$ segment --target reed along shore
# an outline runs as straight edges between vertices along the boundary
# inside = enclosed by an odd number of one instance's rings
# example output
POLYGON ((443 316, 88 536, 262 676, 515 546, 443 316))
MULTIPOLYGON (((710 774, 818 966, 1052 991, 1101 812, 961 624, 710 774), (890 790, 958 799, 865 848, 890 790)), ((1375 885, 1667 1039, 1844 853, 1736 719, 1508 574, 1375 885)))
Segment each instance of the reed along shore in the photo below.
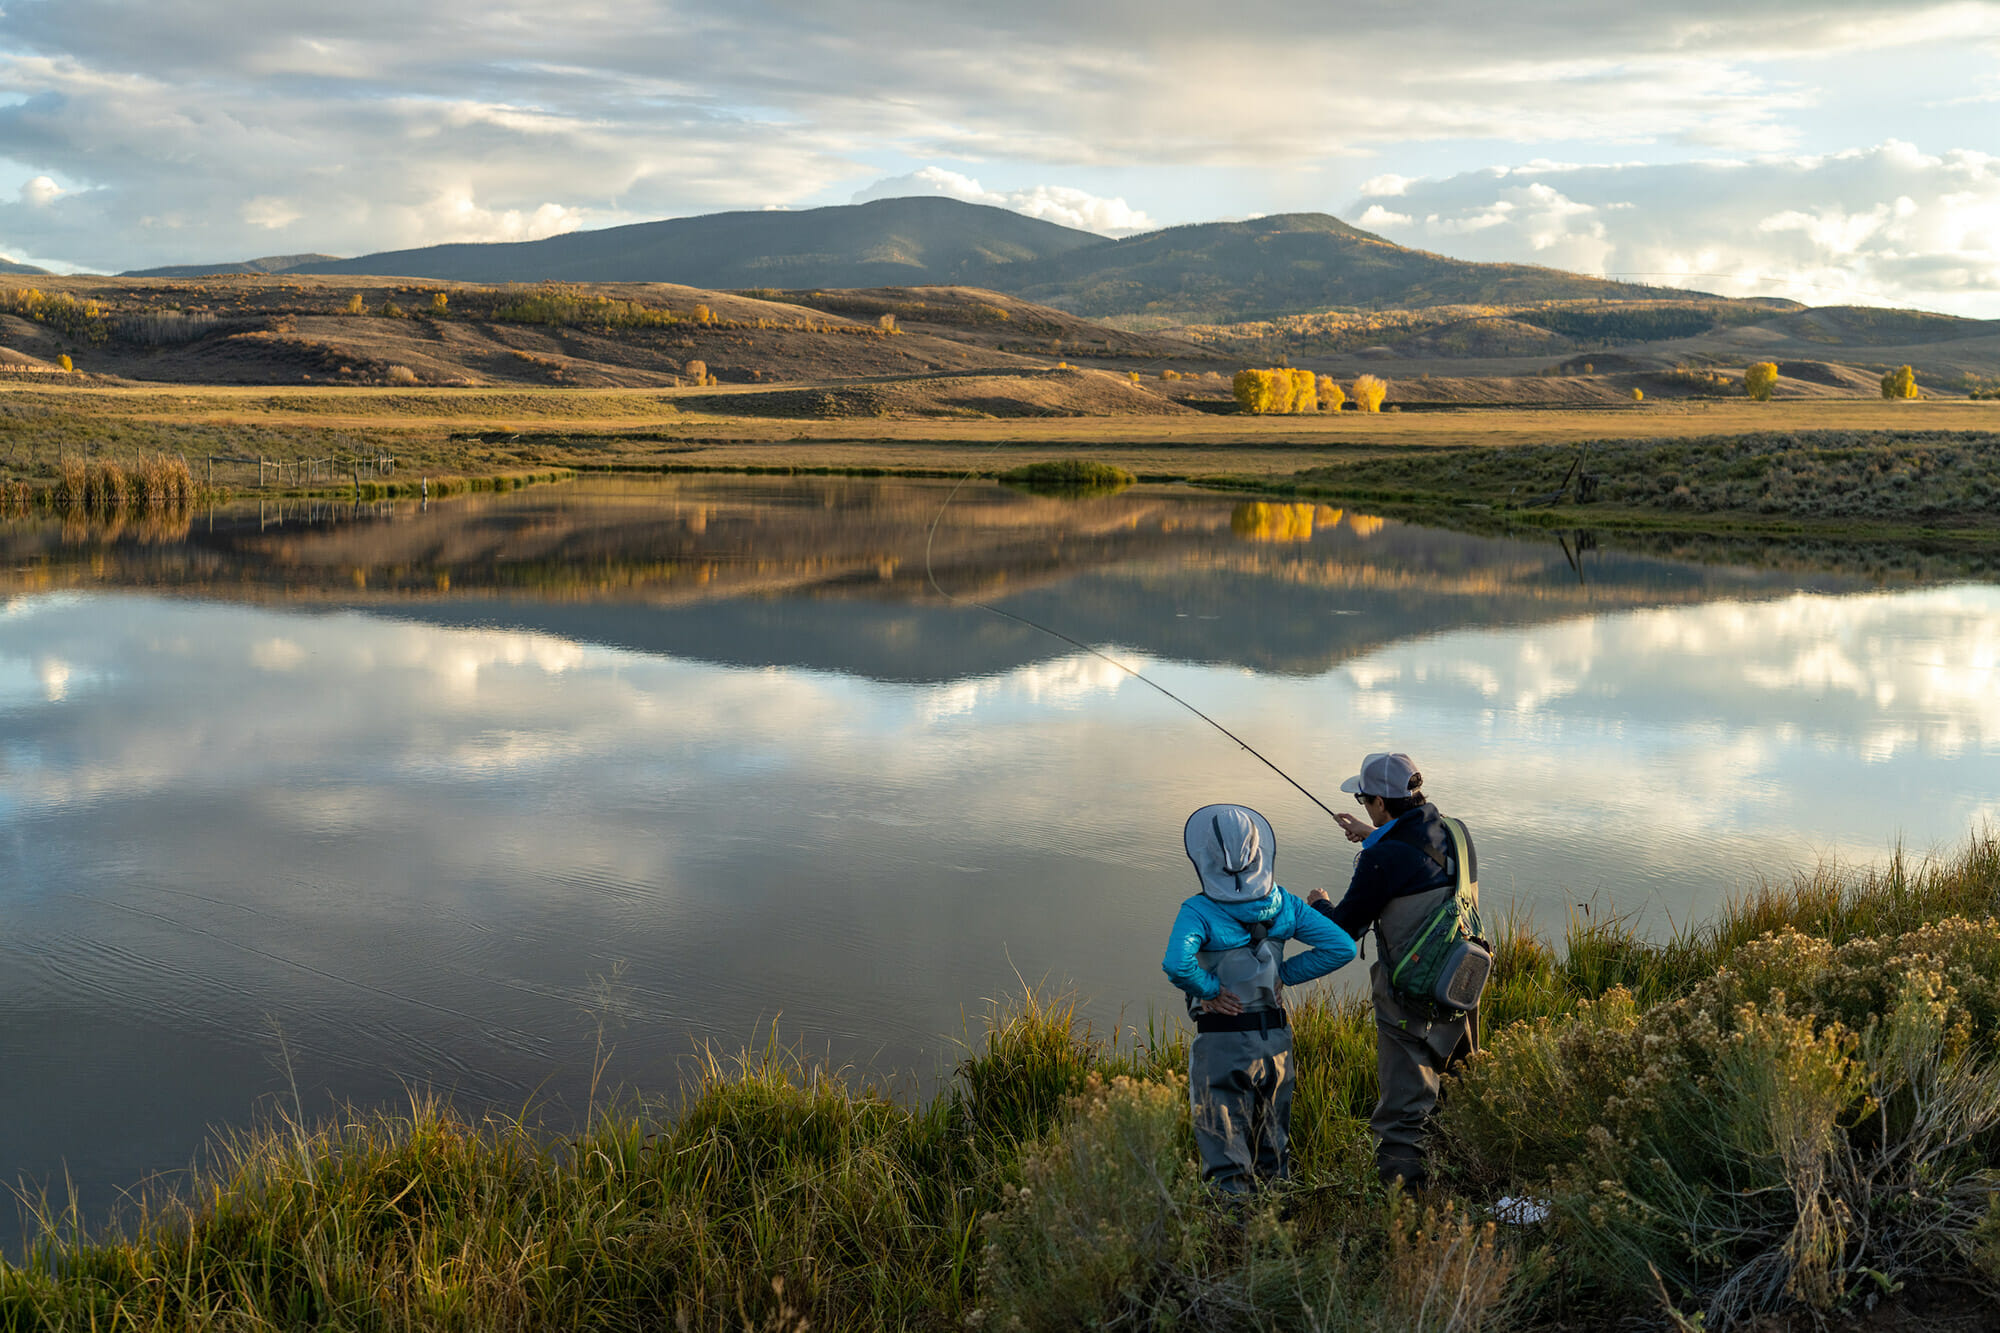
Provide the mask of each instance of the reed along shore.
POLYGON ((1438 1128, 1439 1187, 1417 1200, 1376 1184, 1364 1126, 1375 1095, 1373 1019, 1363 1003, 1296 998, 1295 1180, 1243 1219, 1207 1200, 1194 1170, 1178 1024, 1105 1039, 1061 1000, 1029 997, 995 1013, 946 1086, 925 1102, 898 1099, 779 1047, 705 1062, 694 1089, 672 1106, 632 1100, 596 1114, 577 1138, 555 1139, 506 1118, 467 1123, 436 1098, 311 1126, 281 1120, 228 1139, 205 1177, 90 1234, 57 1204, 46 1204, 19 1266, 0 1265, 0 1330, 401 1329, 1567 1329, 1601 1327, 1838 1327, 1893 1315, 1910 1327, 1947 1327, 2000 1292, 2000 837, 1988 829, 1948 856, 1853 870, 1825 866, 1751 892, 1710 920, 1653 943, 1619 920, 1572 920, 1559 940, 1507 922, 1484 1012, 1485 1048, 1450 1091, 1438 1128))

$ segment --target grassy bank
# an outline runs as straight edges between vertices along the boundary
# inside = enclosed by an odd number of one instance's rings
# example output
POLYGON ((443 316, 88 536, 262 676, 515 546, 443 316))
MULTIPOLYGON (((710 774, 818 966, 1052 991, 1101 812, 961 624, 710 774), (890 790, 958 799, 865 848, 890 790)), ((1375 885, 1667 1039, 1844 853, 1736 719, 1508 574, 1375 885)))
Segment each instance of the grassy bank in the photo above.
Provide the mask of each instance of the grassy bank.
POLYGON ((2000 1281, 2000 1075, 1994 1058, 2000 1003, 2000 840, 1985 834, 1946 859, 1845 874, 1829 867, 1745 897, 1712 921, 1655 945, 1613 921, 1574 923, 1559 943, 1510 925, 1487 1008, 1488 1048, 1449 1103, 1442 1128, 1447 1189, 1418 1207, 1373 1184, 1363 1121, 1374 1095, 1372 1023, 1354 1003, 1297 1002, 1296 1181, 1241 1231, 1204 1201, 1193 1174, 1178 1029, 1101 1038, 1063 1004, 1030 1002, 998 1013, 940 1094, 919 1105, 837 1077, 779 1048, 710 1063, 678 1108, 631 1104, 600 1114, 578 1138, 556 1141, 506 1119, 467 1124, 435 1101, 313 1128, 283 1123, 230 1140, 208 1178, 92 1237, 49 1215, 23 1267, 0 1270, 0 1329, 335 1328, 1070 1329, 1092 1327, 1427 1329, 1598 1327, 1623 1318, 1658 1326, 1705 1311, 1711 1328, 1761 1309, 1838 1321, 1880 1297, 2000 1281), (1549 1221, 1516 1229, 1481 1220, 1495 1198, 1523 1192, 1549 1203, 1549 1221))
POLYGON ((1197 480, 1220 487, 1407 508, 1476 507, 1531 524, 1616 528, 1795 533, 1840 531, 1875 539, 1888 536, 1990 538, 2000 501, 2000 435, 1989 431, 1904 432, 1803 431, 1665 439, 1626 438, 1488 449, 1444 448, 1423 455, 1358 459, 1300 470, 1287 480, 1229 473, 1197 480))
MULTIPOLYGON (((989 451, 1001 469, 1083 452, 1137 474, 1192 476, 1225 471, 1282 480, 1303 469, 1359 460, 1511 445, 1563 445, 1591 439, 1676 439, 1763 431, 1876 433, 1904 430, 1991 430, 1996 410, 1991 404, 1963 402, 1686 403, 1659 407, 1570 410, 1494 408, 1277 418, 1198 413, 1169 418, 1093 417, 796 421, 718 413, 702 391, 647 389, 234 388, 217 386, 40 388, 0 385, 0 471, 21 479, 47 476, 65 453, 121 458, 159 453, 286 460, 396 456, 401 466, 439 472, 612 463, 923 468, 961 472, 989 451)), ((215 479, 241 490, 241 475, 215 479)))

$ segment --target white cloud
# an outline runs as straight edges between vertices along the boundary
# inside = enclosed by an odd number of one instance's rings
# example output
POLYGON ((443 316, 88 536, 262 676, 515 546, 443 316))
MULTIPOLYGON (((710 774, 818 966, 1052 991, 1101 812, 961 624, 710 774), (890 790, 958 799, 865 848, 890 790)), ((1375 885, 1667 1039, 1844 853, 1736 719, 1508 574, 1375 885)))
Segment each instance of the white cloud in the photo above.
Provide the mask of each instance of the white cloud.
POLYGON ((1756 226, 1760 232, 1801 232, 1818 248, 1834 255, 1853 255, 1860 251, 1864 243, 1881 230, 1892 214, 1892 205, 1883 203, 1863 214, 1851 214, 1838 207, 1823 208, 1811 213, 1788 209, 1762 219, 1756 226))
POLYGON ((254 226, 272 230, 283 229, 303 216, 302 211, 286 200, 273 196, 260 196, 247 201, 241 212, 242 219, 254 226))
MULTIPOLYGON (((1223 188, 1175 222, 1302 207, 1298 183, 1335 161, 1426 144, 1487 141, 1525 145, 1521 157, 1587 143, 1624 158, 1803 145, 1810 117, 1878 115, 1935 64, 2000 36, 2000 2, 1833 0, 1777 7, 1688 0, 1672 11, 1561 0, 1498 8, 1483 0, 1438 0, 1419 9, 1341 3, 1307 14, 1296 0, 1241 0, 1222 29, 1196 0, 1017 1, 1003 7, 964 0, 642 0, 577 7, 557 0, 292 0, 178 0, 169 6, 73 0, 9 5, 0 62, 0 158, 70 189, 57 208, 0 200, 0 244, 107 268, 251 254, 281 228, 289 245, 344 254, 459 239, 491 239, 724 209, 815 204, 880 160, 995 162, 985 176, 1065 184, 979 193, 1038 216, 1114 235, 1153 227, 1163 205, 1117 198, 1099 168, 1212 168, 1223 188), (1864 87, 1821 70, 1866 56, 1881 73, 1864 87), (451 193, 471 200, 469 210, 433 206, 451 193), (1352 33, 1365 22, 1368 49, 1357 59, 1352 33)), ((1828 207, 1864 215, 1879 198, 1791 198, 1758 216, 1828 207)), ((1366 182, 1363 199, 1399 200, 1411 177, 1388 170, 1366 182)), ((1963 132, 1928 141, 1967 144, 1991 136, 1971 108, 1963 132)), ((1605 211, 1610 202, 1558 184, 1567 199, 1605 211)), ((1542 257, 1560 254, 1574 227, 1548 234, 1542 257)), ((1421 220, 1432 210, 1396 203, 1393 213, 1421 220)))
POLYGON ((1357 225, 1364 229, 1394 226, 1410 226, 1414 220, 1410 215, 1390 211, 1379 204, 1371 204, 1358 218, 1357 225))
POLYGON ((2000 311, 2000 158, 1968 150, 1930 155, 1893 140, 1872 148, 1825 155, 1658 165, 1566 166, 1557 177, 1545 166, 1488 170, 1407 184, 1398 216, 1371 206, 1372 226, 1407 244, 1448 243, 1453 254, 1475 259, 1518 260, 1740 295, 1788 296, 1813 304, 1844 303, 1910 305, 1992 316, 2000 311))
POLYGON ((38 175, 22 185, 21 192, 22 200, 33 207, 45 208, 66 192, 48 175, 38 175))
POLYGON ((1131 208, 1123 198, 1104 198, 1076 188, 1044 185, 1008 192, 987 191, 975 178, 946 169, 930 165, 904 175, 881 179, 853 195, 851 202, 860 203, 883 198, 937 194, 969 202, 1009 209, 1032 217, 1109 236, 1122 236, 1155 229, 1158 225, 1142 211, 1131 208))
POLYGON ((1392 173, 1384 173, 1372 177, 1361 185, 1360 194, 1365 198, 1371 197, 1378 198, 1402 196, 1414 182, 1411 178, 1392 173))

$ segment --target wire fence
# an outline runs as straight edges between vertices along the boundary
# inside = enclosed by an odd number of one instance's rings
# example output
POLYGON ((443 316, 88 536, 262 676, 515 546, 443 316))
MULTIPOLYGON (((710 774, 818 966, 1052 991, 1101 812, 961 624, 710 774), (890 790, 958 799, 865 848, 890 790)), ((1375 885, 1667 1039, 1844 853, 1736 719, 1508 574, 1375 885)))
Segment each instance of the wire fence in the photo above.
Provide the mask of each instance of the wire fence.
POLYGON ((205 469, 203 480, 212 491, 218 484, 247 489, 254 485, 255 489, 295 489, 350 480, 357 488, 364 479, 378 479, 395 476, 397 459, 391 454, 360 458, 315 457, 273 458, 268 456, 206 455, 199 460, 205 469))

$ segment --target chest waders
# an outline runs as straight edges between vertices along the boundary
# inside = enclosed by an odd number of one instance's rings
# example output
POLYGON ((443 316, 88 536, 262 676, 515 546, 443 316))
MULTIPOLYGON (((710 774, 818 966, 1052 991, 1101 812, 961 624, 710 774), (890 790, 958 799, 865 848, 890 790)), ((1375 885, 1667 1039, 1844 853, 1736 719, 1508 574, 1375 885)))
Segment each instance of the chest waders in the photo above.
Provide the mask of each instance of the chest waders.
POLYGON ((1243 1195, 1265 1182, 1288 1177, 1290 1165, 1288 1135, 1294 1076, 1288 1019, 1278 1001, 1283 941, 1268 939, 1268 924, 1246 924, 1251 938, 1246 946, 1197 952, 1197 962, 1243 1004, 1244 1012, 1237 1015, 1196 1015, 1196 1033, 1189 1047, 1189 1088, 1194 1132, 1206 1183, 1229 1195, 1243 1195))
POLYGON ((1279 972, 1283 956, 1283 942, 1268 939, 1269 924, 1260 922, 1245 925, 1251 936, 1248 945, 1222 950, 1203 950, 1196 953, 1196 962, 1242 1002, 1246 1014, 1275 1011, 1282 1014, 1278 995, 1280 983, 1279 972))
POLYGON ((1400 1178, 1413 1187, 1428 1178, 1423 1144, 1442 1090, 1444 1073, 1476 1048, 1477 1005, 1491 969, 1491 953, 1478 937, 1478 887, 1470 872, 1469 841, 1460 820, 1445 819, 1456 866, 1428 847, 1419 848, 1443 869, 1455 872, 1452 884, 1390 900, 1376 921, 1379 957, 1370 968, 1376 1016, 1379 1099, 1370 1124, 1377 1139, 1377 1170, 1385 1182, 1400 1178))

